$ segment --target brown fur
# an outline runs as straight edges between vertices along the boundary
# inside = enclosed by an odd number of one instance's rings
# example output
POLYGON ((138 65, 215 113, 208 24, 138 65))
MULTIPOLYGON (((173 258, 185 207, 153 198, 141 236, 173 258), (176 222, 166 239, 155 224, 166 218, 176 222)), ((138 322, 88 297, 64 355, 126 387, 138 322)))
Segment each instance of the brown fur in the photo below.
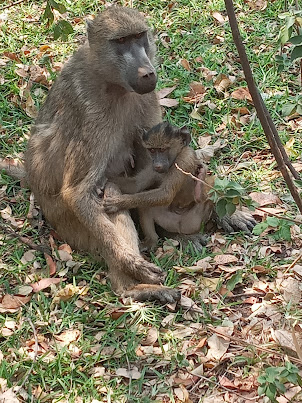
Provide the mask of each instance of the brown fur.
POLYGON ((149 249, 157 245, 158 237, 155 227, 155 223, 166 231, 164 235, 180 239, 182 241, 191 241, 199 250, 205 243, 205 237, 199 233, 202 225, 207 223, 212 217, 229 232, 240 230, 248 231, 256 224, 251 215, 238 211, 230 217, 227 216, 220 221, 215 214, 214 205, 207 195, 216 178, 207 176, 207 168, 197 160, 195 152, 189 145, 189 139, 184 143, 184 135, 188 134, 185 128, 178 129, 166 123, 160 123, 144 135, 142 143, 145 149, 149 151, 149 161, 146 155, 146 167, 133 178, 120 178, 113 179, 124 194, 118 194, 111 196, 105 197, 104 208, 109 214, 123 209, 138 208, 141 226, 145 237, 144 245, 149 249), (180 171, 175 164, 179 166, 183 171, 198 177, 201 181, 196 180, 180 171), (155 165, 161 168, 166 167, 161 173, 156 172, 155 165), (152 154, 158 155, 155 159, 152 154))
MULTIPOLYGON (((180 297, 179 292, 159 285, 149 288, 148 284, 160 284, 165 278, 160 268, 144 260, 139 252, 137 232, 127 211, 108 216, 104 211, 103 202, 99 195, 107 181, 121 174, 133 171, 133 157, 142 131, 150 128, 161 120, 161 114, 154 90, 156 78, 152 63, 154 56, 154 44, 145 20, 136 10, 117 7, 111 7, 104 11, 92 22, 88 24, 88 36, 89 42, 79 49, 65 66, 52 88, 33 128, 26 155, 26 169, 28 182, 47 219, 61 237, 74 248, 90 252, 96 256, 103 256, 108 264, 110 281, 115 292, 121 294, 125 292, 139 299, 157 299, 163 302, 171 302, 180 297), (131 48, 126 51, 123 46, 125 39, 131 48), (145 283, 143 296, 139 295, 142 288, 141 283, 145 283), (139 291, 134 289, 139 284, 139 291)), ((107 194, 118 194, 116 189, 108 187, 107 194)), ((135 164, 139 168, 139 160, 135 164)))
MULTIPOLYGON (((149 160, 144 169, 133 178, 116 178, 115 182, 125 194, 110 196, 105 197, 104 208, 109 214, 124 209, 139 208, 140 223, 145 237, 145 245, 152 248, 156 245, 158 238, 155 228, 155 222, 170 232, 185 234, 194 234, 199 232, 202 222, 206 222, 210 219, 213 208, 212 204, 208 197, 208 187, 187 176, 177 168, 176 163, 183 171, 195 174, 199 164, 194 150, 189 146, 190 138, 188 131, 184 128, 178 129, 166 123, 161 123, 149 131, 143 138, 142 144, 149 153, 149 160), (160 173, 155 171, 155 164, 165 170, 160 173)), ((201 178, 204 182, 206 179, 206 168, 203 166, 201 178)))

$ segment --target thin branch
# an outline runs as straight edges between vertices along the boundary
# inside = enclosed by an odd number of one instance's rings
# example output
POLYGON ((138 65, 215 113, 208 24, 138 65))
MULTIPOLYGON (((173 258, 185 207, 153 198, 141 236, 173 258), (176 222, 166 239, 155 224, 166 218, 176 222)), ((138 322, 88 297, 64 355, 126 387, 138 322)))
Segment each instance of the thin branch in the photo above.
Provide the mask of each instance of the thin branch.
POLYGON ((174 164, 176 168, 184 174, 188 176, 194 180, 198 181, 202 183, 212 189, 215 190, 215 188, 206 182, 195 176, 192 173, 188 172, 187 172, 180 168, 178 164, 175 162, 174 164))
MULTIPOLYGON (((265 213, 269 216, 273 216, 279 218, 277 219, 282 219, 291 222, 293 222, 299 225, 302 225, 302 221, 300 221, 296 219, 292 219, 283 215, 282 216, 271 212, 269 212, 259 207, 255 207, 255 209, 261 211, 265 213)), ((194 180, 202 183, 212 189, 215 190, 215 188, 209 184, 199 178, 195 176, 191 173, 187 172, 180 168, 178 164, 176 163, 174 163, 175 167, 184 174, 188 176, 194 180)))
POLYGON ((266 210, 259 207, 255 207, 255 209, 261 211, 265 213, 269 216, 271 216, 291 222, 293 222, 299 225, 302 225, 302 221, 298 221, 300 220, 290 218, 283 215, 279 215, 271 212, 266 211, 266 210))
POLYGON ((47 253, 51 255, 51 252, 48 247, 41 245, 37 245, 28 238, 19 234, 7 225, 0 223, 0 229, 5 232, 4 233, 10 237, 15 238, 16 238, 31 249, 44 253, 47 253))
POLYGON ((8 5, 2 7, 1 10, 2 12, 2 10, 10 8, 19 4, 25 1, 28 1, 26 0, 19 0, 19 1, 12 3, 8 5))
POLYGON ((252 99, 259 119, 273 154, 284 179, 301 213, 302 213, 302 202, 299 193, 292 180, 286 167, 284 159, 282 158, 283 152, 280 151, 279 144, 283 147, 281 141, 277 140, 278 134, 270 117, 269 113, 266 108, 263 108, 264 103, 255 83, 246 53, 239 31, 232 0, 225 0, 225 3, 235 45, 236 45, 240 58, 241 63, 252 99))
POLYGON ((295 266, 298 261, 302 258, 302 253, 300 253, 296 259, 288 266, 284 273, 285 274, 295 266))

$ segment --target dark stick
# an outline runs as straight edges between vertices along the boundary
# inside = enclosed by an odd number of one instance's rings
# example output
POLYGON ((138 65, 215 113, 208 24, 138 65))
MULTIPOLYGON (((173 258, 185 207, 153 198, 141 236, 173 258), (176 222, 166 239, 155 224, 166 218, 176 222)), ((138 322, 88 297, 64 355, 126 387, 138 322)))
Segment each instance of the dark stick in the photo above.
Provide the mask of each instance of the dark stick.
POLYGON ((284 161, 287 166, 295 179, 300 179, 300 176, 293 166, 285 150, 278 133, 275 125, 273 122, 270 114, 266 107, 266 106, 261 96, 260 97, 262 102, 262 106, 268 122, 278 147, 282 155, 284 161))
MULTIPOLYGON (((243 69, 248 86, 257 114, 266 136, 272 152, 277 162, 278 166, 295 202, 302 214, 302 201, 299 194, 287 169, 280 150, 277 143, 269 119, 268 121, 269 112, 264 110, 263 105, 264 104, 261 96, 256 86, 249 63, 244 46, 241 39, 232 0, 225 0, 225 3, 228 15, 234 41, 240 57, 240 61, 243 69)), ((276 129, 276 133, 279 138, 278 134, 276 129)), ((272 121, 271 122, 274 125, 272 121)))
POLYGON ((1 11, 8 8, 12 7, 21 3, 27 0, 20 0, 14 3, 12 3, 8 5, 2 7, 1 10, 1 11))
POLYGON ((37 245, 28 238, 19 234, 11 228, 8 226, 1 223, 0 224, 0 229, 4 231, 7 235, 11 237, 16 238, 20 241, 26 245, 31 249, 33 249, 39 251, 43 253, 47 253, 51 255, 51 253, 50 249, 45 246, 39 245, 37 245))

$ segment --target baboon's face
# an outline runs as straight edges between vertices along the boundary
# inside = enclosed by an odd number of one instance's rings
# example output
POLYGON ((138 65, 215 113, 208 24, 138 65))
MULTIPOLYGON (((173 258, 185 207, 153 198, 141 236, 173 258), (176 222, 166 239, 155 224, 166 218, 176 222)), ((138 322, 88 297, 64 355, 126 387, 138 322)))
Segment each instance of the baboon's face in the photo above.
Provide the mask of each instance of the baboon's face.
POLYGON ((148 55, 150 46, 147 32, 145 31, 111 40, 111 46, 114 51, 116 59, 120 67, 121 76, 125 84, 126 84, 125 88, 134 91, 140 94, 148 93, 155 89, 157 78, 154 67, 152 65, 148 55))
POLYGON ((88 24, 88 36, 90 48, 94 55, 97 64, 96 68, 101 72, 102 76, 106 82, 118 85, 130 92, 135 92, 142 94, 154 91, 157 80, 155 70, 152 64, 152 59, 154 55, 154 43, 145 20, 137 10, 118 7, 110 7, 102 13, 93 21, 88 24))
POLYGON ((143 145, 148 151, 152 160, 153 168, 156 172, 162 173, 166 173, 170 168, 183 148, 189 145, 191 139, 191 135, 186 127, 178 128, 164 122, 159 124, 151 129, 143 135, 143 145))

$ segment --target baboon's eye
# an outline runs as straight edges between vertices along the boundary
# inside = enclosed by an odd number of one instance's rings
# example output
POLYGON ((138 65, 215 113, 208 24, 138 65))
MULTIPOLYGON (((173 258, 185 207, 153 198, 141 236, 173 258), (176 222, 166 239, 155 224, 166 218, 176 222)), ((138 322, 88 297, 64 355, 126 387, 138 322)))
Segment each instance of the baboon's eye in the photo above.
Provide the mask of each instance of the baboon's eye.
POLYGON ((127 37, 123 37, 116 39, 116 43, 117 42, 121 44, 124 44, 126 41, 127 37))
POLYGON ((141 32, 141 33, 136 34, 133 36, 137 39, 139 39, 143 37, 144 33, 145 32, 141 32))
POLYGON ((161 148, 159 151, 162 153, 163 153, 168 149, 164 148, 161 148))
POLYGON ((148 150, 150 151, 149 152, 153 154, 154 153, 156 152, 156 149, 152 148, 148 150))

